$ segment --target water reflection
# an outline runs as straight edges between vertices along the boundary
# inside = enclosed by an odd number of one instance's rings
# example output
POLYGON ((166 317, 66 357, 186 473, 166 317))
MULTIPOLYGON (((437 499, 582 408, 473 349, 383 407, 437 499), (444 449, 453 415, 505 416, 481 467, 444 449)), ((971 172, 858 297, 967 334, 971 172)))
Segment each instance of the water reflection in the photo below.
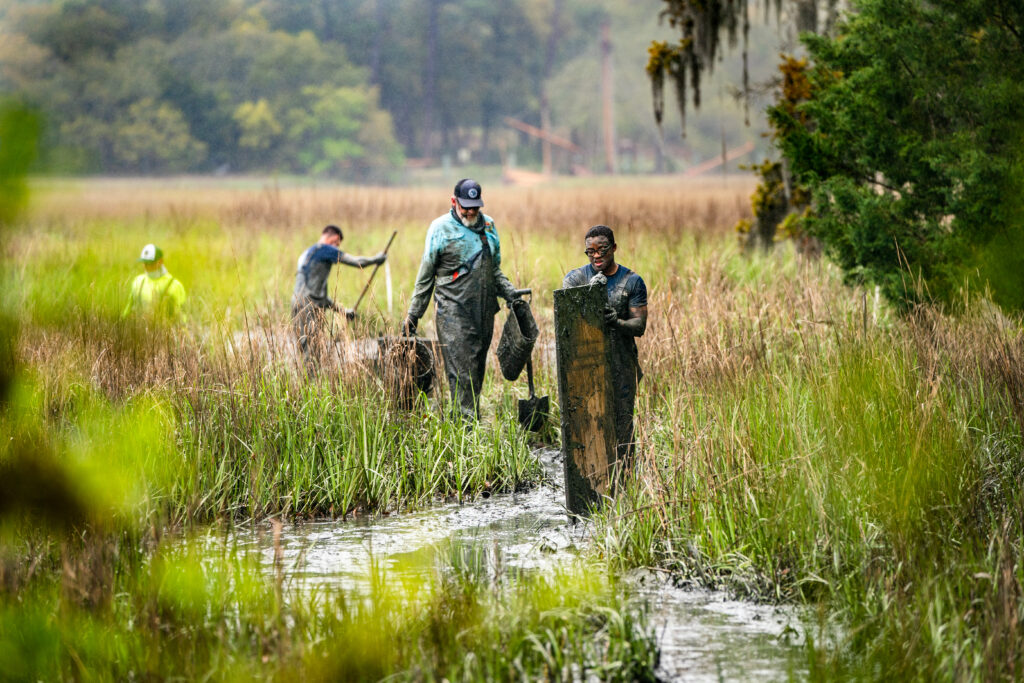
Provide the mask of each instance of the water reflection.
MULTIPOLYGON (((302 586, 330 586, 367 591, 373 576, 436 572, 439 564, 491 578, 522 571, 546 571, 575 562, 588 540, 588 526, 568 523, 561 486, 562 466, 557 451, 540 451, 540 457, 552 482, 525 493, 496 495, 464 504, 451 503, 414 513, 339 521, 310 522, 285 526, 280 536, 279 550, 287 580, 302 586)), ((666 680, 781 680, 807 677, 800 661, 801 625, 796 611, 735 600, 722 592, 675 587, 666 576, 645 571, 632 573, 626 580, 635 605, 648 611, 648 619, 657 634, 662 654, 659 675, 666 680)), ((273 571, 275 554, 273 536, 263 527, 240 532, 232 539, 240 548, 258 549, 269 572, 273 571)))

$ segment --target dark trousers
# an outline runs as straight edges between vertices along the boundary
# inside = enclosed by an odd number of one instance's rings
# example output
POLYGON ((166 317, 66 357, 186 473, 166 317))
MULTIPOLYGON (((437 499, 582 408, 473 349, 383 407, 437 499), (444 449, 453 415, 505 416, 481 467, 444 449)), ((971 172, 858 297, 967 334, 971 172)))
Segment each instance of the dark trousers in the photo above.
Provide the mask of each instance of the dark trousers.
POLYGON ((638 384, 640 378, 636 363, 628 356, 620 355, 616 360, 616 366, 613 383, 615 392, 614 413, 617 446, 616 451, 617 468, 620 474, 633 470, 635 450, 634 422, 635 404, 638 384))
POLYGON ((304 363, 307 368, 314 369, 319 366, 325 354, 325 341, 323 333, 326 309, 307 301, 292 304, 292 326, 297 339, 304 363))
POLYGON ((483 383, 487 357, 493 333, 493 315, 489 325, 478 326, 457 320, 443 320, 439 315, 437 319, 438 335, 453 401, 460 414, 465 418, 474 420, 479 418, 479 399, 483 383))

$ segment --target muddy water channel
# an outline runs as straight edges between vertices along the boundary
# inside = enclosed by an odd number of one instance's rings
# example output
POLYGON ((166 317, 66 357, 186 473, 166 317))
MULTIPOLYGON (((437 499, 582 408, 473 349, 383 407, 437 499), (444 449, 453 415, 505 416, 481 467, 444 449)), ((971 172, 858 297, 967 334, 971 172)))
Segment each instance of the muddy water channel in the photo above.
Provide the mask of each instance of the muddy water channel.
MULTIPOLYGON (((584 524, 570 524, 565 511, 560 454, 556 451, 539 451, 550 481, 526 493, 495 495, 463 504, 451 503, 418 512, 345 521, 311 522, 283 526, 276 552, 273 535, 264 527, 240 532, 232 539, 243 549, 258 549, 268 573, 274 572, 275 553, 283 553, 285 578, 302 586, 331 585, 344 588, 366 589, 371 573, 432 572, 438 552, 469 554, 492 572, 550 571, 576 562, 589 541, 590 529, 584 524)), ((624 583, 631 604, 646 611, 662 652, 658 676, 664 680, 708 681, 731 680, 781 680, 806 678, 800 651, 803 627, 797 610, 733 600, 724 592, 675 587, 668 578, 654 572, 635 572, 624 583)))

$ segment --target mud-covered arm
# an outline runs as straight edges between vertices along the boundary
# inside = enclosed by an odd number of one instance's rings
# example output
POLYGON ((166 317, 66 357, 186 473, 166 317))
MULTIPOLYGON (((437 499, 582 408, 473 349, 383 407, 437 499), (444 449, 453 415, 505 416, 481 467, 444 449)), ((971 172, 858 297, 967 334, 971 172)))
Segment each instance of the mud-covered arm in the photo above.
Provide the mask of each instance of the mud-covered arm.
POLYGON ((588 281, 585 275, 582 271, 582 269, 575 269, 564 275, 562 286, 564 288, 568 288, 587 285, 588 281))
POLYGON ((432 248, 429 234, 419 269, 408 311, 407 317, 417 321, 423 316, 429 304, 430 297, 434 289, 437 266, 437 259, 436 254, 432 248))
POLYGON ((606 323, 612 326, 621 333, 629 336, 640 337, 645 333, 648 318, 647 295, 646 285, 640 276, 634 273, 630 275, 627 282, 628 300, 628 318, 619 318, 611 305, 607 306, 605 311, 606 323))
POLYGON ((647 305, 629 307, 630 317, 627 319, 617 318, 613 324, 616 329, 625 334, 635 337, 641 337, 645 333, 648 314, 647 305))
POLYGON ((494 280, 497 294, 508 301, 512 301, 516 297, 514 293, 516 289, 509 279, 501 269, 501 254, 500 243, 495 239, 494 280))
POLYGON ((382 263, 386 260, 386 256, 383 252, 371 257, 361 257, 353 256, 347 253, 339 252, 338 263, 360 268, 363 268, 370 265, 374 265, 382 263))
POLYGON ((518 298, 514 293, 516 288, 500 269, 500 267, 495 267, 494 274, 495 284, 497 292, 500 296, 508 301, 512 301, 514 298, 518 298))

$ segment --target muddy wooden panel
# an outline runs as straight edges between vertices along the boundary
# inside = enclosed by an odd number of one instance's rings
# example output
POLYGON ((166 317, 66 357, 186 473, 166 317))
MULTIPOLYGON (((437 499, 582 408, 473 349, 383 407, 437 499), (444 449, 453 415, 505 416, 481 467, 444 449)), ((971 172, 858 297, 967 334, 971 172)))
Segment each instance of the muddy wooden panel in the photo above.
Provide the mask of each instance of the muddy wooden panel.
POLYGON ((602 312, 607 300, 606 288, 602 286, 585 286, 557 290, 553 293, 563 458, 565 471, 566 506, 571 513, 583 514, 608 491, 616 455, 616 441, 614 421, 614 400, 610 343, 605 333, 602 312))

